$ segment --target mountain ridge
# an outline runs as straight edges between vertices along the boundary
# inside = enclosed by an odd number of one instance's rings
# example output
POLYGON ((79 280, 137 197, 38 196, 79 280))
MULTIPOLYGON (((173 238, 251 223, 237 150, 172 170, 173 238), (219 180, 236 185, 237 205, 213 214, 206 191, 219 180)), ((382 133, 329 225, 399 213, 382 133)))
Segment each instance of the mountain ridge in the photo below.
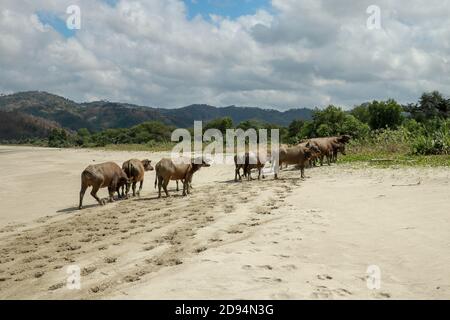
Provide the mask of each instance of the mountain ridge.
POLYGON ((24 115, 19 119, 32 119, 25 116, 30 116, 39 124, 38 119, 42 119, 41 123, 45 123, 47 129, 50 123, 72 131, 82 128, 86 128, 93 132, 113 128, 128 128, 146 121, 159 121, 169 125, 185 128, 192 127, 195 120, 207 122, 221 117, 230 117, 235 124, 248 120, 254 120, 284 126, 297 119, 309 120, 312 116, 313 110, 305 108, 288 110, 283 112, 273 109, 266 109, 255 107, 240 107, 232 105, 225 107, 217 107, 205 104, 193 104, 183 107, 170 109, 141 106, 132 104, 106 101, 99 101, 78 103, 67 98, 43 91, 28 91, 0 96, 0 112, 24 115))

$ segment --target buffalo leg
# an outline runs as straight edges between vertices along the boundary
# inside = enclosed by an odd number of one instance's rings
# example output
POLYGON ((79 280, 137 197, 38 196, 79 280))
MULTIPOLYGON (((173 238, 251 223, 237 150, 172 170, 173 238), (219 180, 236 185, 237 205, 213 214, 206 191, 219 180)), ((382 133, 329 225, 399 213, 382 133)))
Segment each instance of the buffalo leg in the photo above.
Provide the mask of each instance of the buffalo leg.
POLYGON ((104 203, 99 197, 98 199, 97 193, 99 189, 99 186, 93 186, 91 193, 91 195, 100 205, 104 205, 104 203))
POLYGON ((185 184, 186 182, 186 192, 189 196, 190 192, 191 194, 190 189, 190 184, 189 179, 186 179, 185 184))
POLYGON ((142 192, 143 184, 144 181, 142 181, 144 180, 140 181, 140 184, 139 189, 137 193, 138 196, 140 196, 141 190, 142 192))
POLYGON ((109 198, 109 202, 111 203, 114 202, 114 193, 117 188, 114 184, 113 185, 108 187, 109 198))
POLYGON ((162 187, 163 185, 163 188, 167 197, 170 197, 170 195, 169 195, 167 187, 170 181, 168 178, 167 181, 164 181, 162 187))
POLYGON ((159 198, 161 198, 161 192, 163 181, 163 177, 159 176, 158 177, 158 190, 159 198))
POLYGON ((187 189, 186 185, 187 183, 187 179, 186 178, 183 182, 183 194, 181 195, 186 196, 187 196, 187 191, 186 191, 187 189))
POLYGON ((80 192, 79 207, 80 211, 82 209, 82 205, 84 196, 87 189, 87 185, 83 183, 82 182, 82 186, 80 192))
POLYGON ((136 182, 134 182, 132 183, 133 197, 137 196, 136 195, 136 182))

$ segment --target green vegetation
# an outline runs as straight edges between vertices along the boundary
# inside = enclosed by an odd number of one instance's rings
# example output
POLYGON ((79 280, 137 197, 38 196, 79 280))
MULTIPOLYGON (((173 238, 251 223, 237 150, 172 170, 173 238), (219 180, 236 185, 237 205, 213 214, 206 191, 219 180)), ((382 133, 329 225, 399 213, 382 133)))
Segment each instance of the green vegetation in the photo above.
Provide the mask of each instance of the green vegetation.
POLYGON ((125 149, 125 146, 135 146, 131 149, 136 150, 138 145, 141 149, 149 150, 153 150, 157 149, 168 148, 172 145, 171 138, 171 134, 175 127, 168 126, 160 122, 152 121, 150 122, 145 122, 139 125, 129 128, 115 129, 109 129, 95 133, 91 133, 87 128, 79 129, 76 134, 68 134, 66 130, 62 129, 53 129, 48 137, 47 144, 50 147, 105 147, 119 149, 125 149))
POLYGON ((357 106, 349 112, 343 111, 340 107, 330 106, 323 110, 316 110, 312 121, 293 121, 288 129, 288 136, 283 140, 293 144, 307 138, 348 134, 354 138, 349 146, 350 153, 354 156, 346 157, 347 161, 382 159, 387 163, 391 162, 394 158, 401 162, 412 162, 422 164, 430 162, 430 157, 420 157, 416 159, 409 159, 415 156, 424 156, 441 155, 435 163, 448 164, 448 158, 450 154, 450 99, 444 99, 439 92, 423 93, 418 103, 401 106, 394 100, 390 99, 386 101, 375 101, 357 106))
MULTIPOLYGON (((340 161, 352 163, 363 161, 379 166, 396 164, 413 165, 450 165, 450 100, 444 98, 439 92, 423 93, 417 104, 400 105, 395 100, 375 101, 356 106, 350 111, 345 111, 340 107, 331 105, 323 109, 315 109, 311 120, 294 119, 287 128, 257 120, 248 120, 235 124, 230 117, 217 118, 203 125, 203 131, 213 128, 225 133, 227 129, 280 129, 281 143, 296 144, 308 138, 349 134, 353 138, 348 147, 348 156, 342 157, 340 161)), ((164 124, 159 121, 149 121, 129 128, 109 129, 98 132, 93 132, 86 129, 80 129, 76 132, 71 132, 58 128, 53 128, 47 138, 30 138, 14 142, 32 145, 43 145, 51 147, 77 147, 106 148, 110 150, 148 150, 159 151, 171 149, 175 144, 171 141, 171 135, 175 127, 164 124)))

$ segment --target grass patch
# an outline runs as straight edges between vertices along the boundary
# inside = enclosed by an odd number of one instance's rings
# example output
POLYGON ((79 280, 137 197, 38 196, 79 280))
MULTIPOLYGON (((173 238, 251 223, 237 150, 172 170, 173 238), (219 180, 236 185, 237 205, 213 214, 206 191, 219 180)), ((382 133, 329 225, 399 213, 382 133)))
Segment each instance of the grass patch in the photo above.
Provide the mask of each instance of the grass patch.
POLYGON ((376 167, 386 168, 394 166, 411 167, 450 167, 450 155, 416 155, 392 153, 377 153, 366 152, 362 153, 347 153, 347 156, 341 156, 338 163, 359 164, 364 164, 376 167))

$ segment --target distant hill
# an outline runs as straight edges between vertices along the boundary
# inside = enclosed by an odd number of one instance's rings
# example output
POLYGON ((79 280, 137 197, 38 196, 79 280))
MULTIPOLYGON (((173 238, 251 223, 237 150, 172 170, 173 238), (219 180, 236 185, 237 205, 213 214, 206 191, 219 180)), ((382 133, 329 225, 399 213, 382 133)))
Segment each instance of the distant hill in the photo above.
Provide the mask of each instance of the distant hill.
POLYGON ((15 133, 12 125, 8 125, 9 131, 5 131, 3 127, 5 120, 2 124, 0 139, 11 139, 38 132, 40 136, 48 131, 49 126, 59 126, 74 131, 82 128, 86 128, 92 131, 98 131, 109 128, 128 128, 146 121, 160 121, 166 124, 178 127, 192 127, 195 120, 208 121, 222 117, 231 117, 236 124, 246 120, 257 120, 279 125, 286 126, 294 119, 312 119, 312 109, 294 109, 284 112, 266 109, 230 106, 222 108, 206 105, 191 105, 186 107, 174 109, 154 108, 129 104, 102 101, 87 103, 77 103, 66 98, 45 92, 32 91, 0 96, 0 110, 5 118, 11 119, 14 114, 18 118, 10 121, 19 129, 15 133), (23 126, 27 127, 32 123, 37 127, 25 134, 23 126))
POLYGON ((219 108, 207 105, 191 105, 189 106, 177 109, 158 109, 161 113, 171 120, 173 124, 179 127, 188 127, 192 126, 195 120, 209 121, 215 119, 223 117, 230 117, 235 124, 248 120, 258 120, 264 122, 285 126, 288 126, 293 120, 298 119, 308 120, 312 118, 312 109, 292 109, 285 112, 281 112, 276 110, 256 108, 231 106, 222 108, 219 108))
POLYGON ((52 129, 61 128, 57 123, 41 118, 25 114, 15 111, 8 112, 0 111, 0 140, 18 140, 32 138, 46 138, 52 129))

